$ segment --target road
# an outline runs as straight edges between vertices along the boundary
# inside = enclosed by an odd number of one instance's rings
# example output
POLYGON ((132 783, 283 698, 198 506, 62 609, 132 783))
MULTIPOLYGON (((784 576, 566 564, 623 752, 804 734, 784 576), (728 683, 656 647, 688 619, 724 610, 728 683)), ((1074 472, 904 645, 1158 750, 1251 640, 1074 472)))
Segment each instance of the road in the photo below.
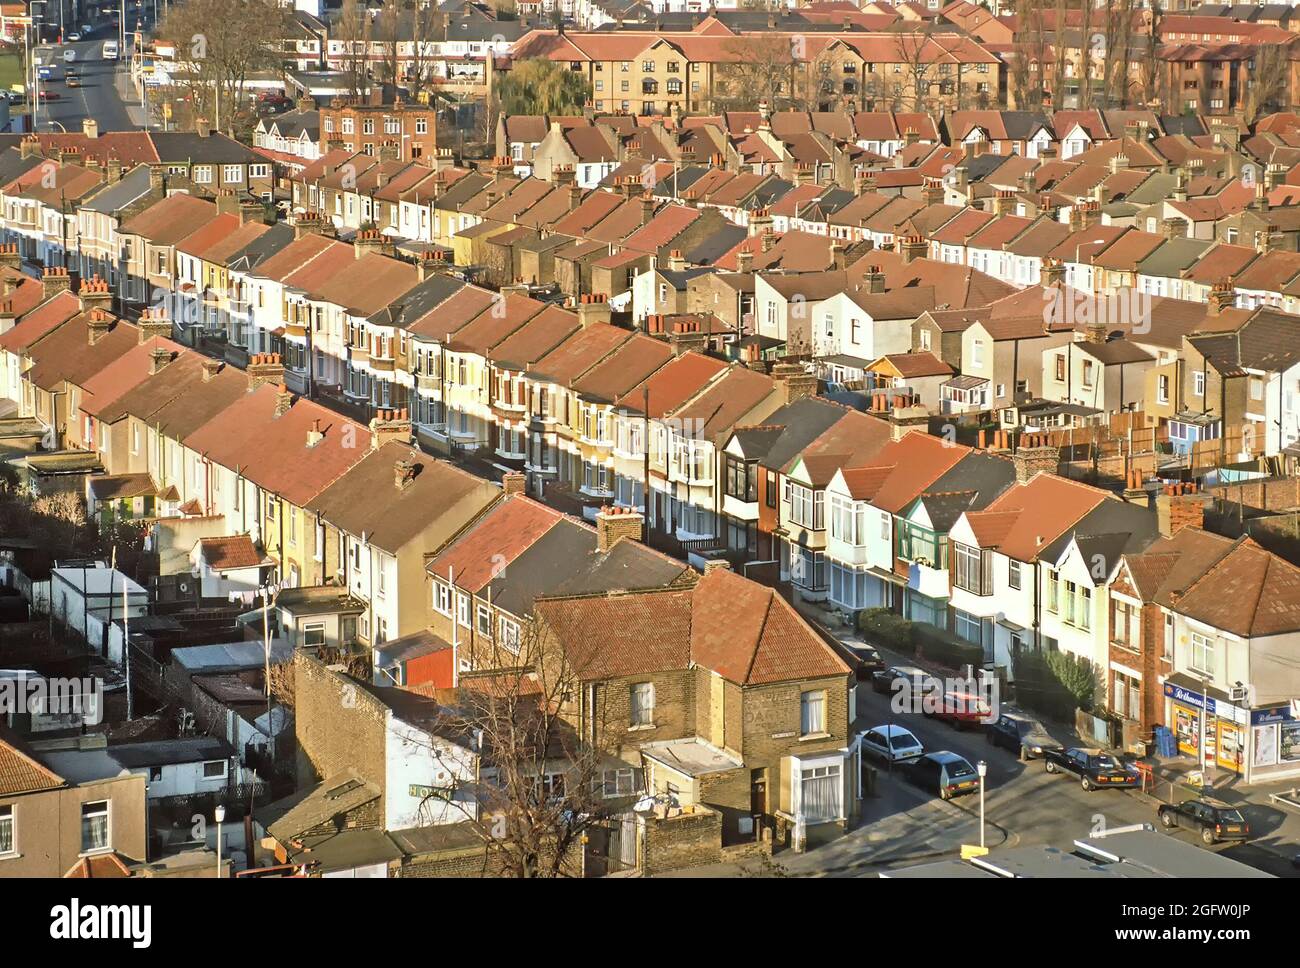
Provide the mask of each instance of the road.
MULTIPOLYGON (((917 713, 894 714, 890 707, 890 697, 872 692, 868 683, 859 688, 857 731, 888 723, 901 725, 913 732, 928 751, 952 750, 976 765, 981 759, 988 763, 985 800, 986 842, 990 848, 1047 845, 1069 850, 1074 840, 1105 830, 1140 823, 1156 824, 1154 804, 1149 798, 1122 790, 1084 791, 1077 780, 1061 774, 1047 774, 1041 761, 1020 762, 1014 754, 987 744, 981 729, 960 731, 917 713)), ((979 796, 973 795, 946 802, 925 793, 882 766, 875 795, 863 801, 863 821, 845 836, 803 855, 782 855, 782 866, 794 876, 876 876, 880 870, 958 856, 962 844, 979 844, 979 796)), ((1280 875, 1295 876, 1288 861, 1269 851, 1248 845, 1216 848, 1230 857, 1280 875)), ((1252 829, 1267 838, 1279 818, 1247 807, 1252 829)), ((1163 834, 1199 845, 1198 839, 1186 830, 1163 834)))
POLYGON ((133 111, 129 111, 120 91, 130 89, 125 80, 128 62, 126 51, 116 62, 102 60, 103 41, 118 37, 116 27, 104 25, 88 33, 88 40, 58 46, 52 45, 37 48, 48 63, 61 65, 56 72, 61 79, 41 82, 42 88, 58 94, 60 98, 40 103, 35 126, 40 131, 58 131, 61 124, 68 132, 79 131, 85 118, 95 118, 101 132, 139 129, 142 113, 136 101, 131 104, 133 111), (62 67, 75 66, 82 84, 75 88, 69 88, 64 81, 62 67), (67 50, 75 51, 75 62, 68 66, 62 58, 67 50), (120 74, 124 83, 118 84, 120 74))

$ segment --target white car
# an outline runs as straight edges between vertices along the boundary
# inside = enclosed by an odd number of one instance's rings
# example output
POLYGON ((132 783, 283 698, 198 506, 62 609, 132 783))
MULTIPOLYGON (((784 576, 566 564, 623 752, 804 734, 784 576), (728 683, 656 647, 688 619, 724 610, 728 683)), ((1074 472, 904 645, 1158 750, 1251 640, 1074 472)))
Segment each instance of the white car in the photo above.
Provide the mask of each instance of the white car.
POLYGON ((71 63, 75 61, 76 53, 74 49, 69 49, 63 52, 63 60, 67 63, 71 63))
POLYGON ((66 38, 68 42, 79 42, 81 39, 81 35, 78 31, 74 31, 69 33, 66 38))
POLYGON ((908 729, 895 725, 881 725, 868 730, 861 734, 861 747, 863 751, 887 762, 900 762, 914 759, 923 755, 925 751, 919 740, 908 729))

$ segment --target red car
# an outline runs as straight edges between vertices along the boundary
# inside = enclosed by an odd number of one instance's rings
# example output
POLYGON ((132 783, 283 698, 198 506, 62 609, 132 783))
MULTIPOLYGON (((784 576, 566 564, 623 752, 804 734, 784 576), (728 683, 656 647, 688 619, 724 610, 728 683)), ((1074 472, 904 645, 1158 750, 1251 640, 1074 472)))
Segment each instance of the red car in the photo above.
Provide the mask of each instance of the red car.
POLYGON ((61 94, 57 92, 54 92, 43 89, 39 90, 39 100, 43 101, 50 100, 57 100, 61 99, 61 94))
POLYGON ((976 695, 956 691, 946 693, 938 703, 938 709, 929 704, 923 711, 926 716, 947 722, 958 730, 970 727, 977 727, 987 722, 990 717, 990 708, 987 702, 976 695))

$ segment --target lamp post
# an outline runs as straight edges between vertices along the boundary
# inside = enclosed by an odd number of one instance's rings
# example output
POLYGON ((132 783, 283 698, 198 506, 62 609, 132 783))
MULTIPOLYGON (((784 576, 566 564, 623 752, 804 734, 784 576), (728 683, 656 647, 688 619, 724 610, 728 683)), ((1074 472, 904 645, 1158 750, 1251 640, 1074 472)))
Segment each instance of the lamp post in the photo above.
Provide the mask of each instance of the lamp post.
POLYGON ((214 810, 214 818, 217 826, 216 843, 217 869, 217 878, 220 879, 222 875, 222 842, 221 838, 222 830, 222 826, 225 816, 225 810, 223 805, 217 805, 214 810))
POLYGON ((977 763, 977 770, 979 777, 980 815, 980 847, 985 849, 985 779, 987 775, 987 765, 986 761, 982 760, 977 763))

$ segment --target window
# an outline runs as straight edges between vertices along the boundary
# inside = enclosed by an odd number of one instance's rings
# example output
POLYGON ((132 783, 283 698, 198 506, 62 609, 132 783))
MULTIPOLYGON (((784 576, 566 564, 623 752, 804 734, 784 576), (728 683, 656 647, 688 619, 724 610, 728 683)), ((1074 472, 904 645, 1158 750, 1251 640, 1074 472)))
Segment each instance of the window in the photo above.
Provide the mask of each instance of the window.
POLYGON ((801 736, 811 736, 825 733, 825 711, 826 695, 823 690, 805 692, 801 693, 801 736))
POLYGON ((594 781, 595 788, 606 798, 626 796, 632 796, 644 790, 644 771, 637 768, 628 767, 602 771, 603 775, 594 781))
POLYGON ((830 537, 851 546, 861 546, 865 544, 865 508, 842 496, 836 494, 832 497, 831 508, 830 537))
POLYGON ((469 598, 467 594, 458 592, 456 601, 457 605, 457 623, 467 628, 470 627, 470 617, 469 598))
POLYGON ((206 779, 223 779, 227 776, 228 768, 228 762, 225 760, 214 760, 210 761, 205 761, 203 765, 203 777, 206 779))
POLYGON ((820 531, 824 526, 824 493, 798 484, 791 484, 790 496, 791 519, 794 524, 820 531))
POLYGON ((1056 354, 1054 358, 1055 370, 1055 379, 1059 382, 1065 382, 1066 378, 1066 358, 1064 354, 1056 354))
POLYGON ((222 178, 224 183, 239 183, 243 181, 243 174, 241 165, 224 165, 222 168, 222 178))
POLYGON ((488 605, 480 603, 476 608, 477 630, 479 634, 487 638, 492 638, 492 619, 490 607, 488 605))
POLYGON ((980 368, 983 366, 983 360, 984 344, 982 340, 977 339, 972 341, 972 347, 971 362, 973 367, 980 368))
POLYGON ((976 595, 984 596, 991 594, 988 570, 985 566, 985 560, 989 553, 977 548, 954 542, 953 582, 954 586, 976 595))
POLYGON ((81 853, 87 853, 111 849, 109 820, 110 812, 109 800, 85 802, 81 807, 81 853))
POLYGON ((755 462, 747 462, 740 458, 728 454, 725 459, 726 483, 726 495, 747 503, 757 501, 757 488, 756 484, 757 466, 755 462))
POLYGON ((517 654, 520 650, 520 625, 502 616, 499 621, 499 644, 508 651, 517 654))
POLYGON ((451 591, 448 586, 439 582, 435 582, 433 586, 433 608, 442 615, 450 617, 451 613, 451 591))
POLYGON ((1249 382, 1250 390, 1250 399, 1257 401, 1262 400, 1264 395, 1264 382, 1262 378, 1258 377, 1251 377, 1249 382))
POLYGON ((929 351, 931 347, 931 332, 927 329, 921 329, 919 335, 919 345, 921 351, 929 351))
POLYGON ((1019 590, 1021 587, 1021 562, 1014 560, 1008 560, 1008 587, 1019 590))
POLYGON ((802 769, 800 777, 800 812, 805 822, 822 822, 840 819, 841 813, 840 805, 842 789, 840 764, 836 764, 802 769))
POLYGON ((982 630, 981 621, 979 617, 960 610, 954 610, 954 630, 957 635, 966 641, 975 644, 982 644, 982 630))
POLYGON ((630 723, 632 727, 648 727, 653 726, 654 699, 654 685, 650 682, 633 684, 630 689, 630 723))
POLYGON ((193 181, 197 184, 207 184, 212 182, 212 178, 213 170, 211 166, 205 165, 194 166, 193 173, 193 181))
POLYGON ((1046 577, 1047 590, 1046 603, 1046 607, 1049 612, 1056 613, 1059 611, 1059 580, 1056 572, 1052 570, 1048 570, 1046 577))
POLYGON ((1169 401, 1169 377, 1166 375, 1160 375, 1158 378, 1158 390, 1157 394, 1158 402, 1166 405, 1169 401))
POLYGON ((0 857, 11 854, 16 853, 15 818, 13 805, 2 805, 0 809, 0 857))
POLYGON ((325 624, 321 622, 319 623, 312 623, 304 625, 302 631, 302 645, 305 647, 317 647, 325 645, 325 624))
POLYGON ((1205 390, 1205 373, 1202 371, 1193 372, 1193 387, 1192 392, 1194 396, 1203 397, 1205 390))
POLYGON ((1210 675, 1215 674, 1215 644, 1213 639, 1203 634, 1196 632, 1191 632, 1191 644, 1190 665, 1193 670, 1210 675))

